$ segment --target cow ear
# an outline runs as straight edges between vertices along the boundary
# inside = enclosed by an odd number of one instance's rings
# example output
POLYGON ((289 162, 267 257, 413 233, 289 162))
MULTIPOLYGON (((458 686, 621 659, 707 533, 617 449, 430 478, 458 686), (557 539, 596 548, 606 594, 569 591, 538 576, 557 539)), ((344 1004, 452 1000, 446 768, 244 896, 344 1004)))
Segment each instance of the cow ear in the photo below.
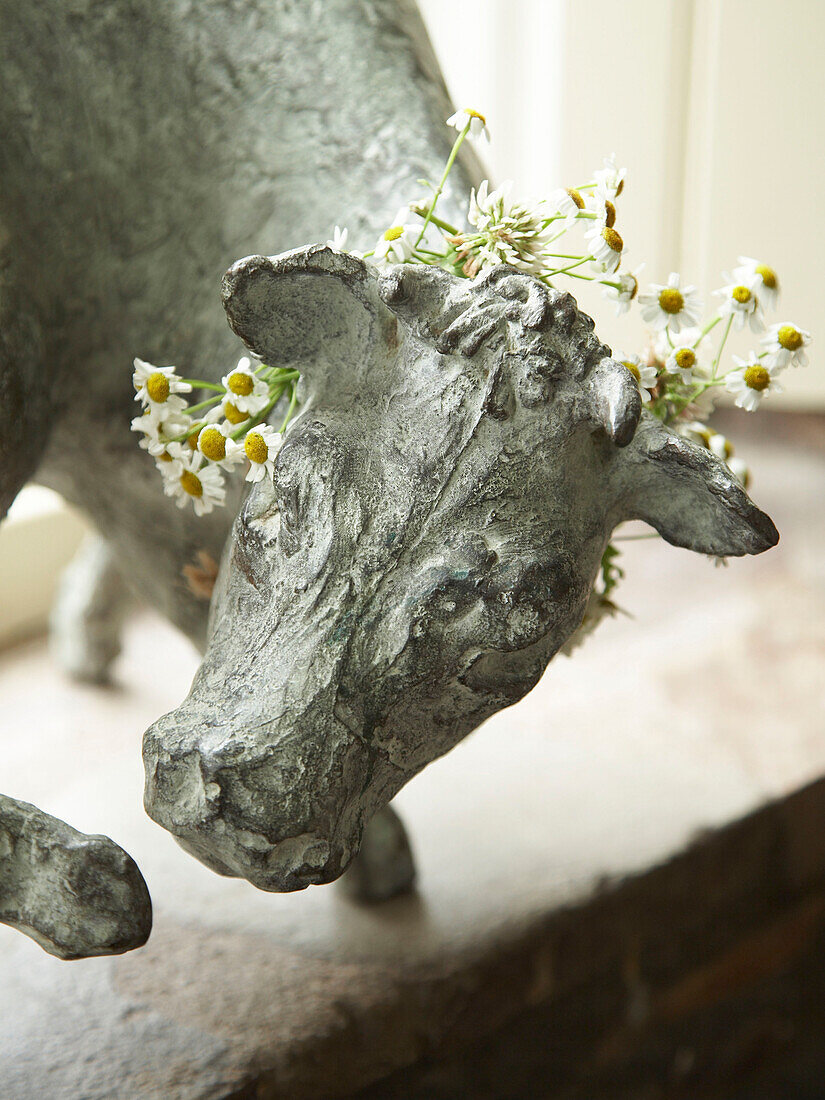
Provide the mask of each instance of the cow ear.
POLYGON ((624 453, 631 463, 623 468, 623 479, 626 490, 627 518, 641 519, 650 524, 670 543, 703 553, 721 556, 736 556, 761 553, 778 543, 779 535, 771 519, 754 505, 726 465, 709 451, 671 433, 649 414, 645 413, 633 441, 624 453))
POLYGON ((271 366, 298 368, 310 390, 317 390, 331 376, 343 384, 355 384, 354 371, 364 371, 381 336, 381 315, 389 315, 378 297, 374 272, 361 259, 317 244, 272 257, 252 256, 238 261, 227 271, 222 284, 222 300, 231 327, 253 352, 271 366))

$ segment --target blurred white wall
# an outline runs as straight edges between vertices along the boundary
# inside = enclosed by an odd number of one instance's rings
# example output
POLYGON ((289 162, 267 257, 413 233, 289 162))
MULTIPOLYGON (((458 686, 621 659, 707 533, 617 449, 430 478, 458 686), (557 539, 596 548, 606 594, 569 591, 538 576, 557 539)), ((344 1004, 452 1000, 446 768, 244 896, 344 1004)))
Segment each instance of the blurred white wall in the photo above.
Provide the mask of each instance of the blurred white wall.
MULTIPOLYGON (((517 192, 527 198, 582 181, 613 150, 630 172, 617 223, 628 247, 628 270, 645 261, 642 280, 663 282, 674 269, 709 295, 742 254, 755 256, 778 270, 783 293, 779 309, 768 321, 790 320, 813 332, 811 366, 786 376, 786 394, 771 400, 772 407, 825 409, 825 311, 819 308, 819 241, 825 237, 822 179, 825 175, 825 6, 806 0, 576 0, 419 0, 456 106, 473 106, 488 116, 494 142, 485 154, 493 180, 514 179, 517 192)), ((576 298, 596 319, 600 335, 617 350, 631 351, 646 339, 638 312, 617 320, 597 289, 576 283, 576 298)), ((755 338, 744 335, 730 344, 733 351, 746 352, 755 338)))

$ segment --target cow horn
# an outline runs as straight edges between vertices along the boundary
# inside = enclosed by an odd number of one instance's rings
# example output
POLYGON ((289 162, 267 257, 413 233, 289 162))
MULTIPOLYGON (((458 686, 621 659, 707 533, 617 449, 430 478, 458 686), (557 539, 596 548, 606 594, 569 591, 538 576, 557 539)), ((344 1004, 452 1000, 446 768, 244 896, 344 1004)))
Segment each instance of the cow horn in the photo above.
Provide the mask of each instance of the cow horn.
POLYGON ((640 391, 630 371, 614 359, 605 356, 593 371, 590 378, 591 396, 591 413, 595 421, 599 423, 617 446, 624 447, 632 440, 639 422, 642 407, 640 391))

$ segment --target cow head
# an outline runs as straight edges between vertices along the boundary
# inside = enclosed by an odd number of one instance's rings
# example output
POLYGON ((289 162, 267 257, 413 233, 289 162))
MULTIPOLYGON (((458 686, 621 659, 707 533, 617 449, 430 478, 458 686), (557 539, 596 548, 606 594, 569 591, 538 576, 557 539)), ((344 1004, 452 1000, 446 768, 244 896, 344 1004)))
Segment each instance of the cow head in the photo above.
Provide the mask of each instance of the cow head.
POLYGON ((259 483, 246 499, 226 548, 213 604, 208 648, 187 700, 146 732, 147 811, 207 865, 275 891, 336 879, 357 851, 363 826, 412 776, 497 710, 522 698, 579 623, 609 534, 622 519, 643 518, 674 544, 721 556, 757 553, 776 543, 776 531, 713 455, 669 433, 642 408, 634 378, 609 355, 572 299, 502 265, 475 284, 420 266, 399 266, 382 275, 359 259, 314 246, 274 258, 253 257, 237 263, 224 279, 225 304, 232 327, 264 362, 301 369, 301 412, 288 431, 272 484, 259 483))

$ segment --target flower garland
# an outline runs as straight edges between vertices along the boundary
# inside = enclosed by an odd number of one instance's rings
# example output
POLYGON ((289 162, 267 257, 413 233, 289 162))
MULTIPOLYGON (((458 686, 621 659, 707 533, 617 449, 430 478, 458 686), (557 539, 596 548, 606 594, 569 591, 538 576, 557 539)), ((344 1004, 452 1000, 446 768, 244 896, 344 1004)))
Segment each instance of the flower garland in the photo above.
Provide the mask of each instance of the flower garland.
MULTIPOLYGON (((465 226, 456 226, 439 217, 438 204, 462 144, 468 139, 490 139, 485 117, 478 112, 464 108, 446 120, 458 132, 439 183, 421 180, 429 195, 403 207, 369 252, 349 252, 378 266, 414 263, 440 267, 461 278, 474 279, 502 262, 555 288, 564 279, 596 282, 621 316, 636 303, 653 336, 643 356, 619 353, 616 357, 637 381, 645 407, 671 429, 714 452, 746 489, 751 475, 727 439, 706 425, 717 395, 724 390, 733 395, 736 406, 753 412, 768 395, 781 392, 780 377, 787 366, 806 366, 810 332, 787 320, 766 328, 764 313, 777 307, 780 284, 773 268, 743 255, 721 288, 713 292, 720 304, 703 326, 703 302, 695 286, 685 285, 677 272, 639 294, 641 268, 619 274, 626 248, 616 225, 618 200, 624 189, 626 173, 611 156, 583 185, 559 190, 533 205, 514 198, 510 181, 492 190, 487 179, 470 192, 465 226), (731 331, 747 328, 760 337, 760 349, 724 368, 722 354, 731 331), (584 224, 585 249, 560 243, 567 234, 584 224)), ((297 371, 256 363, 244 356, 219 385, 178 376, 173 367, 157 367, 135 358, 133 382, 144 413, 132 420, 132 428, 143 435, 140 445, 154 458, 166 491, 183 508, 190 502, 199 516, 225 501, 224 474, 247 462, 246 481, 272 477, 283 434, 296 408, 297 371), (277 431, 266 420, 283 395, 289 395, 288 409, 277 431), (195 389, 213 394, 189 406, 183 395, 195 389)), ((611 596, 623 573, 616 560, 620 552, 615 539, 608 545, 577 641, 607 615, 618 610, 611 596)), ((347 252, 348 230, 336 226, 329 247, 347 252)))

